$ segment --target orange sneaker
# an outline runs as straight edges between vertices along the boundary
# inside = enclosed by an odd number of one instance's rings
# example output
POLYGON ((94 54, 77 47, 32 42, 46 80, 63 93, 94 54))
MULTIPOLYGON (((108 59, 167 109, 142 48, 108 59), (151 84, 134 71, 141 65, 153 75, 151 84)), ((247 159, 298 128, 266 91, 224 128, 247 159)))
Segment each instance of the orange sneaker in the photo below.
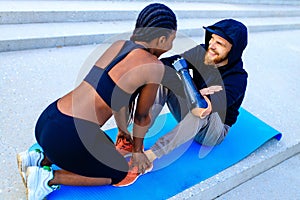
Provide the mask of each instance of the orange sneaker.
POLYGON ((132 152, 133 146, 132 142, 130 141, 125 137, 124 137, 121 136, 117 138, 116 145, 115 145, 118 152, 125 157, 130 156, 132 152))
MULTIPOLYGON (((139 168, 135 167, 130 171, 129 171, 127 175, 122 181, 118 183, 113 185, 113 186, 117 187, 121 187, 128 186, 132 184, 136 181, 139 176, 143 175, 142 173, 138 173, 138 169, 139 168)), ((153 167, 153 163, 150 168, 146 169, 144 173, 145 174, 151 171, 153 167)))

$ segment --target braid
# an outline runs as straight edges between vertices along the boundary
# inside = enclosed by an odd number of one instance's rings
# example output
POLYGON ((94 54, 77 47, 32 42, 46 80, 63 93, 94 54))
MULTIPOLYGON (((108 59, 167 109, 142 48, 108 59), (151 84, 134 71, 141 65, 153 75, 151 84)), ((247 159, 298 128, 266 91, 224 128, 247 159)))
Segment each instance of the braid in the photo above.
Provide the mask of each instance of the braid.
POLYGON ((149 5, 142 10, 139 15, 137 19, 135 29, 131 38, 131 40, 136 41, 144 41, 148 42, 158 37, 163 36, 168 36, 171 32, 173 30, 177 30, 177 22, 176 17, 172 10, 168 7, 163 4, 158 3, 154 3, 149 5))

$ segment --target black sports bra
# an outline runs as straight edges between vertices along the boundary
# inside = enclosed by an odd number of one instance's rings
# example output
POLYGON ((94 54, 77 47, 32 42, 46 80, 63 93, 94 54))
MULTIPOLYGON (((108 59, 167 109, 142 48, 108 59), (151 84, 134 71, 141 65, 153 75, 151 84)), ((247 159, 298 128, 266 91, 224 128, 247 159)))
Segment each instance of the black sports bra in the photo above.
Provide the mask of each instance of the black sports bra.
POLYGON ((119 111, 122 107, 130 104, 135 98, 140 91, 141 87, 136 90, 133 94, 129 94, 116 85, 115 83, 108 74, 111 69, 118 63, 128 55, 132 50, 137 49, 143 49, 147 50, 143 45, 136 44, 132 41, 126 41, 120 51, 117 55, 105 69, 95 66, 94 65, 87 75, 84 80, 94 87, 97 92, 102 98, 106 103, 109 106, 115 111, 119 111))

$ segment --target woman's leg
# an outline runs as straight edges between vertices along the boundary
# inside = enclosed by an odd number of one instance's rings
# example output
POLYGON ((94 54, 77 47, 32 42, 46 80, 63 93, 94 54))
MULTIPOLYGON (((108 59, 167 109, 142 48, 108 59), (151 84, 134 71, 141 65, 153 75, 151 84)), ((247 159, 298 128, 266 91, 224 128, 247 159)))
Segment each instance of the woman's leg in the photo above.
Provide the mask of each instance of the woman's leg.
MULTIPOLYGON (((41 116, 37 124, 36 133, 36 137, 39 144, 43 149, 45 157, 42 161, 42 166, 51 166, 52 163, 64 170, 72 173, 68 173, 58 172, 58 177, 64 173, 63 177, 67 174, 75 176, 73 173, 81 175, 80 182, 87 179, 87 177, 99 177, 109 179, 112 184, 117 183, 127 176, 128 168, 128 164, 124 157, 117 151, 111 139, 105 132, 100 129, 98 124, 81 119, 71 117, 63 114, 59 111, 55 102, 46 109, 41 116)), ((57 179, 61 181, 73 182, 72 179, 61 179, 57 179)), ((52 174, 50 179, 53 179, 52 174)), ((92 185, 95 185, 92 180, 92 185)))
POLYGON ((102 178, 94 177, 96 178, 82 176, 63 170, 59 170, 53 171, 51 167, 44 167, 32 166, 28 168, 26 174, 26 181, 27 197, 29 200, 38 199, 43 199, 55 190, 57 190, 61 184, 65 185, 82 186, 90 186, 107 185, 112 183, 112 179, 108 178, 102 178))
POLYGON ((89 177, 83 176, 64 170, 55 170, 54 173, 54 177, 53 179, 49 181, 48 185, 50 186, 55 185, 64 185, 83 186, 89 186, 104 185, 108 185, 112 183, 112 179, 110 178, 105 178, 89 177))
POLYGON ((44 158, 41 162, 41 166, 51 166, 53 164, 43 152, 44 156, 44 158))

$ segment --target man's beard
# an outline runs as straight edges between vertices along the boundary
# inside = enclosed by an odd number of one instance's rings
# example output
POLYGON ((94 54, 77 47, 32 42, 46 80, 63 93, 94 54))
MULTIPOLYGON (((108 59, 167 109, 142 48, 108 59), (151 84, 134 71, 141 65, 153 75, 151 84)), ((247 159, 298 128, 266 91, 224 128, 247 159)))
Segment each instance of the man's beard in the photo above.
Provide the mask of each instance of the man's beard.
POLYGON ((204 60, 204 64, 209 65, 216 66, 220 63, 228 58, 228 56, 222 57, 220 57, 219 54, 213 58, 212 59, 208 53, 207 51, 205 54, 204 60))

